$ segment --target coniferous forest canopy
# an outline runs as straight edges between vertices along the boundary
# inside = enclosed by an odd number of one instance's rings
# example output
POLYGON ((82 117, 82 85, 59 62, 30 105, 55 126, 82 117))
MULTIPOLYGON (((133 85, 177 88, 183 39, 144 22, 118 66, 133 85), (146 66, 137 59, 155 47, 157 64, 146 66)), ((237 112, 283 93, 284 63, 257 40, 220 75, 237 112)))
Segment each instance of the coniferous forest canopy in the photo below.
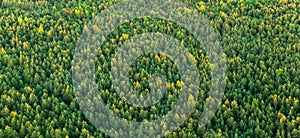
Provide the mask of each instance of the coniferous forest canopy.
MULTIPOLYGON (((253 0, 229 0, 217 2, 213 1, 181 0, 182 2, 191 6, 208 19, 220 42, 226 56, 226 88, 219 109, 211 120, 203 128, 197 124, 203 108, 203 104, 210 99, 207 93, 210 87, 210 65, 203 47, 186 29, 173 22, 157 18, 140 18, 129 21, 115 28, 105 41, 103 47, 98 50, 95 72, 99 89, 99 93, 109 109, 119 116, 131 121, 149 121, 159 118, 168 112, 173 106, 180 91, 181 86, 180 75, 174 63, 166 56, 154 53, 149 53, 137 58, 131 67, 129 80, 134 90, 140 94, 147 94, 150 89, 148 81, 150 74, 157 70, 166 76, 166 97, 158 103, 148 108, 141 108, 129 105, 117 95, 108 77, 110 58, 121 44, 138 34, 149 32, 161 32, 182 41, 194 56, 201 75, 199 98, 192 113, 184 123, 174 131, 164 137, 300 137, 300 39, 300 1, 276 0, 257 1, 253 0)), ((0 0, 0 53, 0 137, 59 137, 109 137, 91 124, 80 109, 73 91, 72 72, 72 59, 77 41, 85 27, 97 14, 117 2, 113 0, 68 0, 52 1, 0 0)), ((102 31, 95 26, 92 31, 102 31)))

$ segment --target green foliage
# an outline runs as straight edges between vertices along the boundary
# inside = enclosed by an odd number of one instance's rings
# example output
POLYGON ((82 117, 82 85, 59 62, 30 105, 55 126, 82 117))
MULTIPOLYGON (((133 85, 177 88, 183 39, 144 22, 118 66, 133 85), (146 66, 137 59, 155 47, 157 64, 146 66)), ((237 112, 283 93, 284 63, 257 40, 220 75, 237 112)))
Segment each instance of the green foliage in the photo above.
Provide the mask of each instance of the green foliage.
MULTIPOLYGON (((106 103, 108 108, 119 116, 132 121, 152 121, 168 113, 174 106, 181 89, 185 85, 180 81, 181 75, 175 65, 167 56, 152 53, 141 56, 134 62, 129 71, 131 84, 137 94, 144 95, 150 92, 150 85, 148 81, 152 74, 160 73, 166 76, 166 87, 167 91, 162 100, 150 107, 142 108, 132 106, 118 96, 109 79, 109 68, 112 57, 118 48, 126 41, 139 34, 149 32, 159 32, 167 34, 181 41, 195 58, 184 62, 196 62, 201 78, 199 97, 189 97, 189 103, 197 102, 192 99, 198 99, 195 109, 187 121, 174 131, 169 133, 166 137, 300 137, 300 106, 299 102, 300 96, 300 57, 300 20, 299 16, 300 2, 292 2, 284 0, 274 1, 235 0, 202 2, 183 0, 184 3, 193 4, 195 8, 209 19, 212 27, 218 35, 227 58, 227 85, 222 104, 212 120, 204 128, 198 125, 205 102, 212 99, 207 93, 210 88, 210 65, 202 45, 185 29, 173 22, 161 19, 141 18, 129 21, 116 28, 108 37, 104 38, 105 42, 99 51, 96 62, 96 74, 99 93, 106 103)), ((28 1, 5 1, 1 4, 0 0, 0 117, 0 137, 109 137, 90 124, 80 109, 75 98, 72 83, 72 59, 76 43, 83 30, 92 29, 84 27, 91 19, 108 6, 120 0, 92 1, 68 1, 64 0, 54 3, 47 3, 28 1)), ((92 31, 101 31, 96 25, 92 31)), ((180 114, 175 114, 176 119, 180 120, 180 114)), ((150 132, 155 128, 149 128, 150 132)))

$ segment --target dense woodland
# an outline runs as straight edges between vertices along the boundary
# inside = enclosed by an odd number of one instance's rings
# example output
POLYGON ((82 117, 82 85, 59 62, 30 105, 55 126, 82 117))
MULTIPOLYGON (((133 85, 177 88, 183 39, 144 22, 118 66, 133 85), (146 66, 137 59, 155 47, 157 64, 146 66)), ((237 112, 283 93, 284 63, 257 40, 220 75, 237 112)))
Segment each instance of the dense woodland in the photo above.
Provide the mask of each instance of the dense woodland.
MULTIPOLYGON (((213 119, 204 127, 199 126, 198 122, 205 101, 210 100, 207 94, 210 87, 210 66, 205 51, 199 42, 186 30, 175 23, 161 19, 141 18, 129 21, 119 26, 110 34, 105 43, 99 50, 96 63, 96 74, 99 93, 110 109, 120 116, 129 120, 137 121, 152 120, 160 117, 168 112, 172 108, 181 87, 180 75, 173 62, 167 56, 152 53, 139 57, 130 70, 132 87, 140 94, 145 94, 149 92, 148 76, 156 71, 167 76, 166 97, 158 103, 148 108, 142 108, 134 107, 120 99, 113 88, 109 77, 111 57, 116 49, 127 40, 136 35, 148 32, 161 32, 170 35, 183 42, 194 56, 201 75, 201 82, 200 87, 204 90, 199 92, 199 99, 191 116, 179 127, 173 132, 169 133, 166 137, 300 137, 300 69, 300 2, 283 0, 268 0, 259 2, 254 0, 230 0, 217 2, 203 1, 181 0, 186 4, 188 4, 206 17, 217 35, 225 52, 227 69, 226 88, 221 105, 213 119)), ((77 41, 85 27, 91 19, 104 9, 116 2, 111 0, 88 1, 76 0, 63 0, 56 2, 45 2, 11 1, 3 0, 0 10, 0 131, 0 137, 109 137, 91 124, 80 109, 74 94, 72 82, 72 59, 77 41)), ((92 31, 102 31, 95 26, 92 31)))

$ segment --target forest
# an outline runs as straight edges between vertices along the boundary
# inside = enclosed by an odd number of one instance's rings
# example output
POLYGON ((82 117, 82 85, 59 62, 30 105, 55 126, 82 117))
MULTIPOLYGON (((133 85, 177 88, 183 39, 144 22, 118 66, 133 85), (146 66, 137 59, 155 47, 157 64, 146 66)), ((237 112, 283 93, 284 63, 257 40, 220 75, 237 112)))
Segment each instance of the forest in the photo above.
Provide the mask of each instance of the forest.
MULTIPOLYGON (((226 88, 218 109, 213 118, 204 127, 198 124, 205 102, 211 100, 208 94, 211 84, 211 65, 202 44, 186 29, 171 21, 157 18, 141 18, 130 20, 115 28, 105 40, 104 44, 98 49, 95 61, 95 74, 99 93, 108 108, 115 114, 130 121, 142 122, 155 120, 167 114, 174 106, 183 85, 180 79, 182 77, 173 61, 165 55, 154 53, 149 53, 137 58, 128 71, 130 76, 129 81, 132 87, 138 94, 143 95, 149 93, 152 83, 148 82, 150 76, 156 72, 163 74, 166 78, 166 93, 163 99, 151 106, 142 108, 131 105, 118 96, 109 75, 115 68, 110 69, 111 58, 122 44, 136 35, 151 32, 160 32, 171 36, 179 40, 195 58, 189 61, 182 62, 196 62, 201 77, 199 86, 201 90, 195 107, 184 123, 164 136, 169 138, 178 137, 300 137, 300 24, 300 1, 276 0, 257 1, 253 0, 222 0, 218 1, 204 0, 180 0, 181 2, 190 6, 200 14, 206 17, 217 36, 226 56, 226 88)), ((117 3, 120 0, 66 0, 54 1, 38 0, 34 1, 24 0, 0 0, 0 138, 15 138, 19 137, 46 138, 54 137, 58 138, 89 137, 110 137, 110 135, 103 132, 93 125, 80 108, 78 99, 75 94, 72 78, 73 72, 79 68, 71 66, 77 42, 83 31, 90 31, 97 32, 102 31, 97 27, 87 28, 88 23, 102 11, 117 3)), ((92 105, 91 101, 86 101, 85 105, 92 105)), ((91 64, 84 61, 83 66, 91 64)), ((157 85, 163 82, 157 80, 157 85)), ((156 93, 162 93, 159 89, 156 93)), ((85 85, 80 86, 83 90, 85 85)))

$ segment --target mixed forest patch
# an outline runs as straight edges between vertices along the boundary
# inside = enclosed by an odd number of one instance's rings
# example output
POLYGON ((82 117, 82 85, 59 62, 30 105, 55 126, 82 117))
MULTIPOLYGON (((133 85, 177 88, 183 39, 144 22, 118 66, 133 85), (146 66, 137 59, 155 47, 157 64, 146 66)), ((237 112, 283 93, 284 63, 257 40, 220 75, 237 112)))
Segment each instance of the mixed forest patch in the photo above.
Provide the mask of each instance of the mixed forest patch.
MULTIPOLYGON (((196 58, 201 78, 199 100, 195 109, 190 117, 175 131, 170 133, 165 137, 300 137, 300 131, 300 35, 300 1, 291 2, 286 0, 270 1, 238 0, 230 0, 217 2, 205 1, 201 2, 188 0, 181 1, 190 5, 209 20, 220 41, 226 55, 227 74, 226 81, 227 85, 221 106, 212 120, 204 127, 200 127, 198 123, 205 101, 210 100, 207 94, 210 87, 210 66, 204 49, 189 32, 175 23, 160 19, 142 18, 129 21, 119 26, 109 35, 103 47, 99 50, 96 62, 96 75, 100 78, 107 78, 108 67, 111 59, 109 58, 120 45, 135 35, 147 32, 160 32, 171 35, 184 43, 196 58)), ((91 0, 84 1, 78 0, 63 0, 56 2, 24 2, 17 0, 13 3, 3 0, 0 7, 0 103, 0 137, 109 137, 96 128, 87 120, 77 104, 72 85, 72 59, 77 41, 85 27, 96 15, 117 1, 91 0)), ((163 55, 153 54, 148 54, 138 58, 132 67, 130 81, 135 90, 143 94, 149 91, 149 85, 146 81, 150 73, 157 69, 167 76, 167 95, 160 103, 148 108, 137 108, 124 103, 115 93, 111 84, 110 80, 97 80, 100 95, 104 98, 107 105, 114 113, 129 120, 142 121, 155 119, 167 113, 174 104, 181 86, 180 75, 172 61, 163 55)), ((102 31, 95 27, 93 31, 102 31)))

